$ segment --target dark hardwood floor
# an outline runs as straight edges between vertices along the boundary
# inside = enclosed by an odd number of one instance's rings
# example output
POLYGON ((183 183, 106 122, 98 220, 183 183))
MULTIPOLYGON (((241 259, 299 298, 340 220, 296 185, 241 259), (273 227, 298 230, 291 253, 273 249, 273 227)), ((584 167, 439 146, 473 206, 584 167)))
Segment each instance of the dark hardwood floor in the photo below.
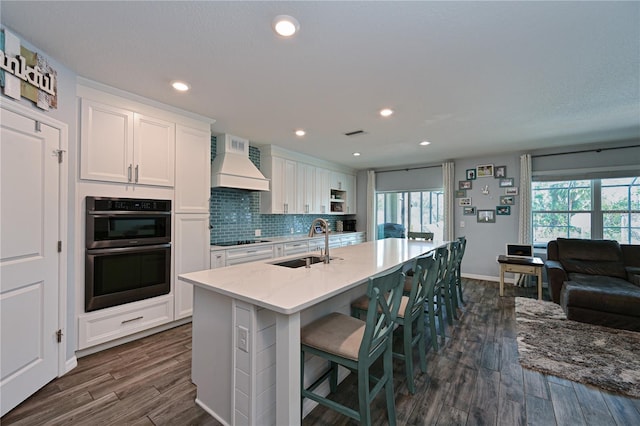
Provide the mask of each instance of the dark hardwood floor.
MULTIPOLYGON (((447 327, 446 338, 437 352, 428 347, 427 360, 427 374, 419 373, 416 382, 416 395, 410 395, 405 387, 403 364, 396 360, 395 388, 398 425, 404 425, 621 425, 640 425, 640 400, 609 394, 587 386, 521 368, 518 361, 514 307, 514 295, 535 297, 535 289, 506 287, 507 298, 498 297, 498 283, 465 279, 465 295, 467 303, 453 327, 447 327)), ((1 425, 216 425, 220 424, 194 403, 196 390, 190 379, 191 328, 189 324, 80 359, 76 368, 66 375, 51 382, 0 420, 1 425)), ((355 421, 319 406, 303 420, 303 425, 352 425, 355 421)), ((352 375, 339 386, 335 399, 354 405, 355 381, 352 375)), ((380 394, 373 404, 375 424, 387 424, 384 398, 380 394)))

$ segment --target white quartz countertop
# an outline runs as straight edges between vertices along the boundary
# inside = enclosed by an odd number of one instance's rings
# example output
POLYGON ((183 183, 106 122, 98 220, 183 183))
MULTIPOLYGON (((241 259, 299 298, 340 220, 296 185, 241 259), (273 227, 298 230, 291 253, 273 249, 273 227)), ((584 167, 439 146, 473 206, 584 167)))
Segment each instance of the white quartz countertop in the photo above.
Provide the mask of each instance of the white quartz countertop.
POLYGON ((390 238, 332 249, 330 254, 333 259, 329 264, 317 263, 309 267, 289 268, 272 264, 284 260, 308 256, 313 254, 297 255, 183 274, 178 277, 183 281, 240 300, 284 314, 290 314, 298 312, 363 283, 371 276, 406 262, 445 244, 441 242, 413 241, 405 239, 390 238))

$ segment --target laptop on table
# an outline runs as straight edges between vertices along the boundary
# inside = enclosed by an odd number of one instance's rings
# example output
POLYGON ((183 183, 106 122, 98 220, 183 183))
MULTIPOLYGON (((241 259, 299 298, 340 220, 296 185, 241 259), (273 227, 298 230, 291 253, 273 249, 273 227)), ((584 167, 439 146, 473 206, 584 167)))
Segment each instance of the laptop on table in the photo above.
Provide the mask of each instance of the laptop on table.
POLYGON ((516 260, 518 259, 527 260, 533 260, 533 246, 524 244, 506 244, 506 258, 516 260))

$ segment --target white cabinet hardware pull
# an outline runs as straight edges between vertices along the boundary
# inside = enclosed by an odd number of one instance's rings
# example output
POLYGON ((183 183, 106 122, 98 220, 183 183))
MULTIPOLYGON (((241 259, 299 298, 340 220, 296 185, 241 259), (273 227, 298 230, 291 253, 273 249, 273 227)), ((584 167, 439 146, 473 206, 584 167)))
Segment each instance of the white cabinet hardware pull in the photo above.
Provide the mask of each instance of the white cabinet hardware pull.
POLYGON ((136 184, 138 182, 139 174, 139 165, 136 165, 135 170, 135 180, 136 184))
POLYGON ((121 324, 123 324, 135 321, 142 319, 143 319, 143 316, 139 316, 131 319, 121 321, 121 324))
POLYGON ((132 180, 132 164, 130 164, 128 168, 128 181, 131 182, 132 180))

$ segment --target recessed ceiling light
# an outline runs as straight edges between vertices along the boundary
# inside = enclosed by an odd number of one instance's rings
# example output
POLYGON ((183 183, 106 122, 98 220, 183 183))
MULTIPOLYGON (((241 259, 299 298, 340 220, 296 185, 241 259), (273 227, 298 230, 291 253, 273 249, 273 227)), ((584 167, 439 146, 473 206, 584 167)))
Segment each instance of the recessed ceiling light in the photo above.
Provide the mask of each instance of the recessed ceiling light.
POLYGON ((188 91, 190 88, 190 87, 187 83, 180 81, 175 81, 171 83, 172 87, 176 90, 182 92, 188 91))
POLYGON ((295 134, 298 136, 305 136, 306 133, 305 130, 299 129, 295 131, 295 134))
POLYGON ((292 36, 299 31, 300 26, 298 22, 294 17, 287 15, 280 15, 276 16, 272 23, 274 31, 278 34, 284 37, 288 37, 292 36))
POLYGON ((385 108, 380 111, 380 115, 384 117, 388 117, 393 114, 393 110, 389 109, 390 108, 385 108))
POLYGON ((362 154, 358 152, 354 152, 353 155, 353 156, 357 157, 361 155, 362 154))
POLYGON ((424 146, 426 146, 430 144, 430 142, 425 140, 425 141, 420 142, 419 145, 424 146))

